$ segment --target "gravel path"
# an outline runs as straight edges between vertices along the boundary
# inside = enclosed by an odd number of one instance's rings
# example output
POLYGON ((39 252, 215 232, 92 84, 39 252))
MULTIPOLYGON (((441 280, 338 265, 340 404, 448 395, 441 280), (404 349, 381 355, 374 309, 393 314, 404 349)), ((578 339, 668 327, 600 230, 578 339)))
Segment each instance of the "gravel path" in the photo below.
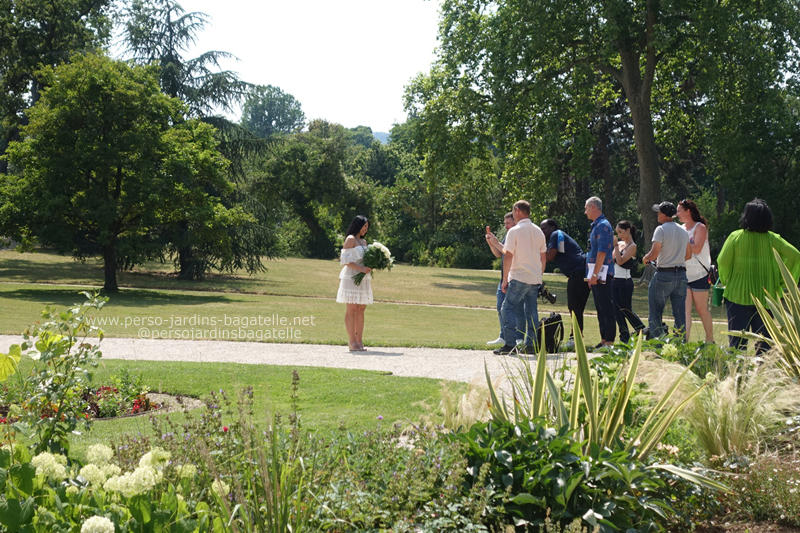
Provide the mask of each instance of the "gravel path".
MULTIPOLYGON (((248 364, 327 367, 382 371, 405 377, 423 377, 466 382, 484 378, 484 361, 493 377, 504 374, 502 361, 519 362, 517 358, 494 356, 490 350, 466 350, 423 348, 381 347, 370 348, 365 352, 349 352, 346 346, 216 341, 159 340, 106 337, 101 343, 103 357, 108 359, 201 362, 228 362, 248 364)), ((11 344, 23 342, 18 336, 0 335, 0 351, 6 354, 11 344)))

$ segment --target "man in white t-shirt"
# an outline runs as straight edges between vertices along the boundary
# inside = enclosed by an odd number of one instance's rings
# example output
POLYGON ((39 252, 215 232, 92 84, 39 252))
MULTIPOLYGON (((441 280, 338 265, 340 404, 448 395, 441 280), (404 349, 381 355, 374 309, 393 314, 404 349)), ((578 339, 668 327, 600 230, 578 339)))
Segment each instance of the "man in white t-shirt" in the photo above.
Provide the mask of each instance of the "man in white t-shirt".
POLYGON ((645 264, 656 261, 656 272, 650 282, 648 293, 650 338, 658 338, 665 333, 662 324, 662 318, 667 299, 671 301, 675 330, 685 332, 685 306, 687 283, 685 262, 692 257, 688 234, 672 220, 678 211, 672 202, 665 201, 652 207, 657 213, 659 225, 653 234, 651 250, 642 258, 645 264))
POLYGON ((543 231, 530 220, 530 205, 527 201, 521 200, 515 203, 512 211, 516 225, 507 232, 503 249, 504 253, 502 287, 505 297, 501 310, 504 322, 504 331, 503 338, 507 340, 504 346, 494 351, 498 356, 515 352, 515 346, 507 342, 511 339, 515 339, 517 331, 516 314, 518 309, 524 305, 526 318, 527 329, 525 337, 525 353, 535 354, 534 341, 539 322, 538 318, 537 297, 546 263, 546 242, 543 231))

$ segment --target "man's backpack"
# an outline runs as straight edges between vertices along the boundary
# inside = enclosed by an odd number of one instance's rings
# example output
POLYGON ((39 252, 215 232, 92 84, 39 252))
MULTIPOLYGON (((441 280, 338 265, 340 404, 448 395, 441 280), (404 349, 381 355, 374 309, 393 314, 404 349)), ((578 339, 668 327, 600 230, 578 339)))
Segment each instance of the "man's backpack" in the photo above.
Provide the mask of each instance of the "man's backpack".
POLYGON ((537 344, 541 341, 542 335, 542 330, 544 330, 544 340, 547 353, 556 353, 564 337, 564 326, 561 315, 555 312, 551 312, 550 316, 541 320, 537 332, 537 344))

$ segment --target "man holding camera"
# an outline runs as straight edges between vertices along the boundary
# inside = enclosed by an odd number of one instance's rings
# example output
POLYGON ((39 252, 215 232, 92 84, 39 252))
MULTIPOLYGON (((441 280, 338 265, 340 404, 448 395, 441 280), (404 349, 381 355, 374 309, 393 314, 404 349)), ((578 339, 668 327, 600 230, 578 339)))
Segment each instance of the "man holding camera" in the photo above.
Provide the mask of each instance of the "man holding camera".
POLYGON ((524 304, 527 326, 525 341, 525 353, 536 354, 533 344, 539 323, 537 300, 538 293, 546 263, 546 242, 542 230, 530 221, 530 205, 527 201, 521 200, 514 204, 513 215, 516 225, 508 231, 503 247, 504 261, 502 288, 506 295, 502 307, 505 345, 493 352, 497 355, 505 355, 515 352, 515 346, 508 342, 516 337, 516 309, 524 304))
MULTIPOLYGON (((547 261, 554 261, 561 272, 568 278, 567 287, 567 304, 570 315, 575 314, 575 319, 581 332, 583 332, 583 315, 591 290, 589 286, 584 279, 585 273, 586 257, 584 252, 574 239, 558 228, 557 222, 552 219, 544 219, 540 226, 548 243, 546 255, 547 261)), ((574 339, 571 332, 570 337, 565 346, 568 350, 574 348, 574 339)))

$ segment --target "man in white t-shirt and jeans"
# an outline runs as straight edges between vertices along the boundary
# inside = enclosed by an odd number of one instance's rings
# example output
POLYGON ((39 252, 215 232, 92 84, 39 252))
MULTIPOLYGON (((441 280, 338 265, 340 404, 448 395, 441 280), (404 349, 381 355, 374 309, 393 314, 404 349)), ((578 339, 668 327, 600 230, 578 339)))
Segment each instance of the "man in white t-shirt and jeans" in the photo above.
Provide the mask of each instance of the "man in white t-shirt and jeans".
POLYGON ((665 333, 662 324, 662 318, 667 299, 671 301, 675 330, 685 332, 685 305, 687 286, 686 261, 692 257, 688 234, 684 229, 672 220, 678 211, 671 202, 664 202, 652 206, 657 213, 659 225, 653 234, 651 250, 643 257, 644 265, 656 261, 656 272, 649 285, 649 329, 651 338, 658 338, 665 333))
POLYGON ((546 263, 546 242, 543 231, 530 220, 530 205, 527 201, 521 200, 515 203, 512 211, 516 225, 507 232, 503 249, 504 253, 502 287, 505 297, 501 310, 504 322, 503 337, 506 341, 505 346, 493 351, 498 355, 513 353, 516 349, 514 345, 508 344, 508 339, 515 339, 517 331, 516 314, 519 307, 524 305, 527 327, 524 352, 528 354, 535 354, 534 341, 539 323, 538 316, 537 297, 546 263))

